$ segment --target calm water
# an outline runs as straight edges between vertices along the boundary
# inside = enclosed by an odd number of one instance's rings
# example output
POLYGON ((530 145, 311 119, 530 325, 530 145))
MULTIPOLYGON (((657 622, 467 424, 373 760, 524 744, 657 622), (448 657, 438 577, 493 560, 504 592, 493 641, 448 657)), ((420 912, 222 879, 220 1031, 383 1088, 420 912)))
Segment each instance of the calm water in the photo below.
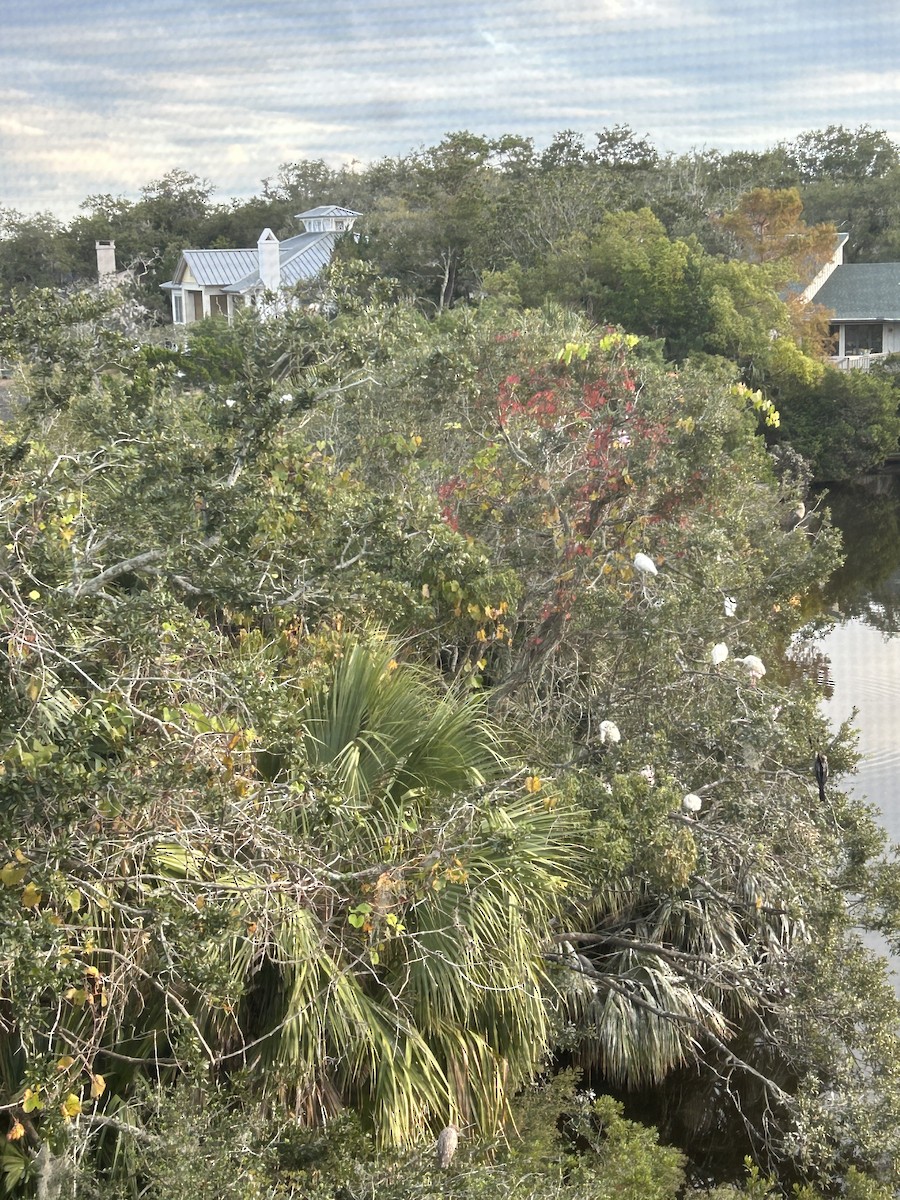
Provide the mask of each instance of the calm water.
POLYGON ((849 786, 853 793, 879 806, 891 841, 900 844, 900 470, 893 470, 850 489, 832 489, 827 500, 834 520, 844 535, 846 562, 829 587, 828 602, 838 616, 835 626, 819 640, 818 649, 826 656, 831 695, 823 702, 835 726, 857 709, 855 725, 859 732, 859 748, 864 757, 858 773, 849 786))

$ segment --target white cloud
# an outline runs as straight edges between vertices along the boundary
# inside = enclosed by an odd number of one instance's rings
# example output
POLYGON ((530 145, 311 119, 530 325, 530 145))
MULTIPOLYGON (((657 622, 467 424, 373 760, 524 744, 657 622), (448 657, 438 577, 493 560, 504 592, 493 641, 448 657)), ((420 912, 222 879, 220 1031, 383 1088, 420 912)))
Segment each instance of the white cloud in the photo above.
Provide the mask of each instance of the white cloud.
POLYGON ((565 126, 590 133, 621 121, 650 136, 661 149, 679 152, 699 145, 756 149, 827 123, 872 124, 894 135, 900 78, 895 72, 898 19, 880 15, 877 39, 855 34, 852 24, 833 34, 841 12, 836 0, 816 0, 817 21, 809 25, 808 4, 786 9, 766 0, 750 6, 733 0, 528 0, 334 0, 328 12, 281 0, 175 5, 174 0, 69 0, 50 23, 22 4, 5 23, 0 62, 0 203, 70 215, 84 195, 99 191, 135 193, 140 186, 176 165, 212 179, 224 194, 249 194, 285 160, 320 156, 332 164, 406 152, 453 129, 530 134, 540 146, 565 126))

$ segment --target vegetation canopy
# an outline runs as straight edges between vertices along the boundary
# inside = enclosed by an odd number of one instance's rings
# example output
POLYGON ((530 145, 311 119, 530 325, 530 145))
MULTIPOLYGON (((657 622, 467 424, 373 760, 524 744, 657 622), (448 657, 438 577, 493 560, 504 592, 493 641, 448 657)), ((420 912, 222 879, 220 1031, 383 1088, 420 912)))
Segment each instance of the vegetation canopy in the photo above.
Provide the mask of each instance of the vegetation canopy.
MULTIPOLYGON (((891 438, 892 376, 840 380, 810 348, 780 288, 787 257, 812 256, 821 231, 799 229, 798 180, 767 177, 695 235, 632 197, 680 166, 618 128, 589 150, 571 134, 539 156, 527 140, 451 135, 432 150, 369 169, 381 181, 369 241, 347 247, 316 285, 317 300, 276 317, 200 322, 167 346, 132 293, 18 289, 0 311, 0 355, 10 363, 10 417, 0 427, 0 920, 0 1186, 9 1196, 174 1197, 517 1197, 844 1196, 882 1200, 900 1184, 898 1007, 882 962, 860 938, 875 928, 897 943, 900 881, 873 812, 840 789, 856 760, 853 729, 827 727, 809 660, 809 614, 841 555, 797 442, 816 443, 816 462, 865 466, 891 438), (866 431, 839 461, 813 415, 826 400, 838 421, 866 412, 866 431), (817 752, 831 765, 823 799, 812 768, 817 752)), ((210 232, 209 191, 195 179, 172 176, 145 189, 140 209, 210 232)), ((268 181, 258 206, 307 204, 331 177, 321 164, 293 164, 268 181)), ((742 164, 712 156, 696 172, 723 189, 742 164)), ((111 222, 131 210, 108 199, 94 208, 111 222)))

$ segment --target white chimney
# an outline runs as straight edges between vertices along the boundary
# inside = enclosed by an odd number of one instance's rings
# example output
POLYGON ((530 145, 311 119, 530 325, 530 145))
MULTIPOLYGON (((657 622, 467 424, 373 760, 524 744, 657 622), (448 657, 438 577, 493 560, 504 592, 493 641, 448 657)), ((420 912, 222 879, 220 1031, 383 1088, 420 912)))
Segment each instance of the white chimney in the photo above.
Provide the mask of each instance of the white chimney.
POLYGON ((279 242, 271 229, 265 228, 258 240, 258 267, 260 279, 264 288, 273 292, 279 291, 280 285, 280 251, 279 242))
POLYGON ((95 244, 97 263, 98 279, 101 284, 112 282, 116 274, 116 265, 115 242, 111 240, 97 240, 95 244))

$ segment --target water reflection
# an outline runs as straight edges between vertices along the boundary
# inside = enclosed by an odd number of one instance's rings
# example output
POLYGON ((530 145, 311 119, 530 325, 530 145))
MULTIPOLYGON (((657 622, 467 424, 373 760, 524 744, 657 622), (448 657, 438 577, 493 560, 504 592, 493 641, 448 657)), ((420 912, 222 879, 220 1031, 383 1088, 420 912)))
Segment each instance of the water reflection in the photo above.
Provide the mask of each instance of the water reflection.
POLYGON ((834 521, 843 534, 846 561, 828 584, 825 603, 837 616, 836 624, 812 646, 811 653, 827 658, 826 675, 830 687, 823 688, 824 706, 835 727, 857 710, 856 726, 863 758, 857 775, 851 782, 851 791, 880 807, 891 842, 900 842, 900 721, 896 718, 900 710, 900 470, 894 469, 850 487, 831 490, 827 502, 834 521))
POLYGON ((900 635, 888 636, 857 617, 836 625, 819 643, 829 659, 834 694, 823 705, 835 727, 857 709, 855 726, 859 734, 859 749, 863 756, 857 775, 850 782, 853 793, 877 805, 883 814, 884 823, 892 842, 900 842, 900 796, 897 785, 900 780, 900 726, 896 717, 900 710, 900 635))
POLYGON ((887 634, 900 634, 900 469, 895 468, 880 475, 868 477, 855 486, 830 490, 827 500, 834 522, 842 532, 846 561, 831 579, 826 594, 828 604, 838 610, 844 618, 859 618, 868 625, 887 634))
MULTIPOLYGON (((895 470, 865 480, 858 486, 831 490, 827 502, 844 541, 845 562, 829 582, 825 599, 837 622, 807 649, 815 662, 825 710, 835 729, 856 711, 854 724, 862 757, 856 776, 840 783, 854 795, 879 807, 891 844, 900 844, 900 699, 900 471, 895 470)), ((864 938, 871 947, 889 958, 895 990, 900 997, 900 960, 892 956, 884 940, 872 932, 864 938)))

